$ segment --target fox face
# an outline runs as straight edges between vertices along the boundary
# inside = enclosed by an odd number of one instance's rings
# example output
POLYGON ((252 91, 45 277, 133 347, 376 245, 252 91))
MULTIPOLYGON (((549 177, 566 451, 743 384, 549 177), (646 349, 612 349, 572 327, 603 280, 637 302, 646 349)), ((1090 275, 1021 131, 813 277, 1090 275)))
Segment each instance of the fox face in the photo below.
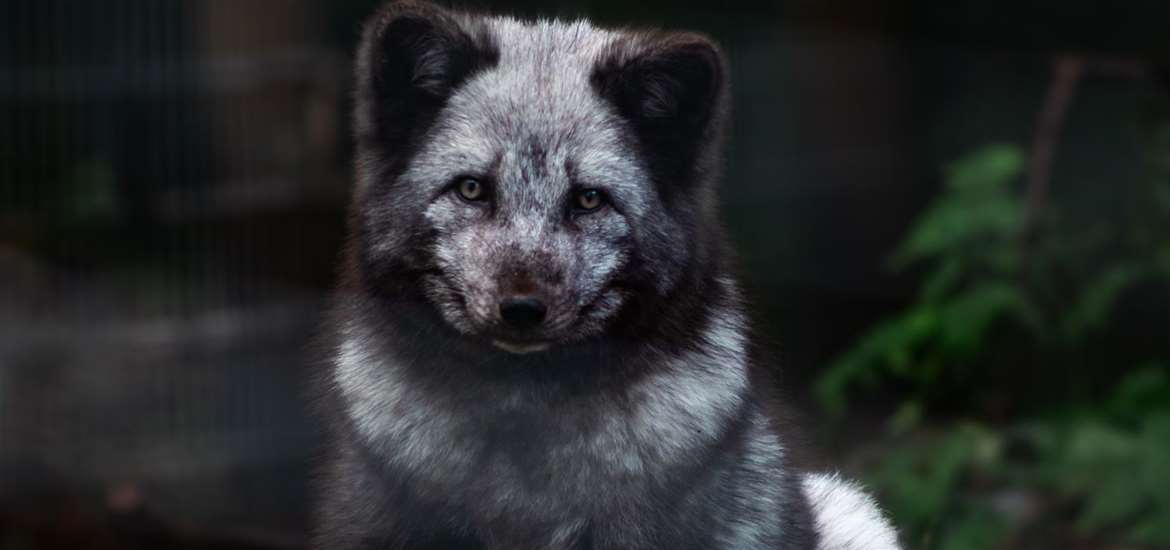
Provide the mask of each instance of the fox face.
POLYGON ((418 295, 444 323, 465 336, 513 353, 537 352, 559 344, 582 341, 611 329, 621 320, 645 316, 657 301, 668 300, 704 253, 700 238, 712 218, 713 159, 719 136, 724 89, 722 57, 709 41, 696 35, 622 33, 599 30, 586 23, 528 22, 465 16, 424 4, 398 3, 386 7, 366 28, 358 56, 356 127, 359 180, 355 200, 356 243, 363 285, 390 298, 418 295))

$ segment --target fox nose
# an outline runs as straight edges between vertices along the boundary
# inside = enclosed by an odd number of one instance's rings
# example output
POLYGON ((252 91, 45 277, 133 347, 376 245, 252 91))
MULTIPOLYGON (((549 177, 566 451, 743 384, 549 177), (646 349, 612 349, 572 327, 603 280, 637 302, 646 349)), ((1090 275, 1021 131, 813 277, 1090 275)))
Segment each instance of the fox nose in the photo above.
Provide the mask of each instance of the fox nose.
POLYGON ((530 329, 540 324, 545 318, 547 309, 544 303, 537 298, 530 296, 515 296, 503 300, 499 306, 501 318, 514 329, 530 329))

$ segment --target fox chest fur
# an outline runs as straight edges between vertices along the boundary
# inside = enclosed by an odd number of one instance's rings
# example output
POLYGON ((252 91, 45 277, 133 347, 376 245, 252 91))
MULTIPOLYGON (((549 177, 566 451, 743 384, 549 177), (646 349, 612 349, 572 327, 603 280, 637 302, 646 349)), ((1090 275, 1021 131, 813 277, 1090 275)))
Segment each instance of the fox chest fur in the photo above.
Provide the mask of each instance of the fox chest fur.
MULTIPOLYGON (((731 547, 774 547, 743 542, 777 536, 781 513, 799 510, 799 494, 784 494, 782 447, 748 394, 747 368, 735 368, 741 343, 733 319, 715 319, 705 332, 717 348, 635 359, 660 363, 661 371, 630 380, 566 382, 562 380, 519 383, 512 377, 540 378, 541 374, 517 372, 494 379, 477 378, 470 386, 465 376, 446 384, 424 372, 413 373, 398 354, 353 343, 344 345, 334 382, 344 390, 354 430, 387 475, 380 482, 405 479, 420 508, 450 515, 452 532, 480 533, 490 548, 573 548, 584 539, 597 548, 720 548, 714 541, 744 539, 731 547)), ((592 365, 573 365, 574 358, 562 358, 563 362, 523 361, 507 366, 513 370, 618 367, 620 359, 597 354, 592 365)), ((350 332, 348 342, 370 341, 350 332)), ((445 366, 426 363, 426 371, 443 370, 445 366)))

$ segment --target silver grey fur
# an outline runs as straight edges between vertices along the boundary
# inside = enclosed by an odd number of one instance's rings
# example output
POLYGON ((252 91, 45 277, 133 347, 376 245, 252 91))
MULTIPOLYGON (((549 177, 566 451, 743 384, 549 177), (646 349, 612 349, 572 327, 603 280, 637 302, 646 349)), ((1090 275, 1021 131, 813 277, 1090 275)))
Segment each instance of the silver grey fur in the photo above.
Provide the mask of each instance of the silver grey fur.
MULTIPOLYGON (((528 389, 508 386, 472 389, 496 397, 490 402, 456 404, 456 396, 406 384, 395 377, 399 366, 392 351, 371 346, 372 338, 355 327, 347 331, 334 375, 337 386, 346 394, 349 412, 367 441, 381 450, 394 466, 429 491, 455 501, 478 501, 476 522, 511 514, 536 524, 558 524, 550 536, 560 537, 588 518, 609 517, 617 523, 613 531, 595 533, 595 539, 610 543, 601 547, 640 548, 637 526, 622 525, 622 515, 644 505, 638 497, 653 490, 638 486, 653 484, 657 468, 684 459, 719 433, 720 426, 739 410, 747 379, 735 312, 729 312, 707 330, 712 347, 663 360, 671 364, 666 370, 624 390, 624 397, 603 393, 585 397, 579 402, 552 402, 528 389), (491 442, 475 436, 474 422, 495 416, 505 418, 515 413, 537 418, 543 429, 563 434, 558 443, 540 451, 547 457, 539 472, 518 470, 506 452, 483 459, 491 442), (525 490, 523 477, 547 478, 548 485, 537 490, 525 490), (631 408, 618 406, 617 399, 630 399, 631 408)), ((745 458, 766 467, 782 459, 782 448, 768 435, 752 441, 757 452, 745 458)), ((773 498, 765 487, 759 494, 742 495, 744 509, 765 517, 780 514, 782 503, 762 500, 756 496, 773 498)), ((728 539, 746 541, 754 537, 754 526, 729 528, 728 539)), ((735 545, 728 548, 751 548, 755 546, 735 545)))
MULTIPOLYGON (((655 215, 663 209, 659 197, 646 191, 650 186, 645 168, 625 143, 626 125, 592 90, 589 80, 593 63, 617 36, 582 22, 543 21, 533 24, 505 18, 492 19, 491 32, 500 46, 498 68, 476 75, 452 95, 434 123, 428 138, 399 180, 417 197, 440 198, 418 206, 426 222, 442 236, 433 248, 444 276, 426 278, 426 291, 450 325, 471 334, 495 322, 495 307, 505 270, 537 270, 541 262, 554 262, 546 294, 553 299, 543 335, 552 339, 582 338, 596 333, 623 302, 621 291, 603 286, 629 260, 615 242, 631 237, 632 223, 654 218, 638 236, 647 249, 685 250, 678 238, 682 233, 673 220, 655 215), (440 191, 458 176, 490 173, 498 183, 495 220, 484 220, 484 211, 440 191), (579 218, 577 228, 566 228, 561 222, 572 184, 604 190, 623 206, 579 218), (595 306, 587 316, 577 317, 573 314, 589 305, 595 306), (541 155, 533 155, 532 147, 542 148, 541 155)), ((390 237, 374 251, 390 253, 403 244, 390 237)), ((668 270, 658 284, 665 288, 674 283, 668 270)), ((378 162, 359 156, 359 166, 378 162)))
POLYGON ((349 244, 333 319, 335 351, 323 401, 335 421, 317 509, 315 548, 768 549, 886 549, 891 531, 870 500, 850 486, 793 473, 765 373, 755 364, 741 294, 728 271, 713 196, 726 96, 722 62, 713 44, 698 35, 607 31, 584 22, 526 21, 447 12, 426 4, 398 3, 382 8, 368 23, 357 61, 355 122, 358 174, 349 244), (500 299, 515 293, 536 295, 549 307, 544 321, 532 330, 514 331, 500 319, 500 299), (850 514, 849 546, 834 546, 832 529, 841 498, 863 503, 861 512, 850 514), (490 201, 468 202, 452 191, 452 183, 470 175, 489 185, 490 201), (602 189, 610 204, 590 213, 571 210, 574 189, 602 189), (651 133, 688 115, 700 99, 707 114, 679 128, 680 143, 651 133), (710 94, 679 86, 711 82, 710 94), (384 84, 380 72, 398 70, 399 80, 384 84), (864 520, 871 519, 874 546, 867 546, 864 520), (388 135, 394 124, 416 125, 388 135))

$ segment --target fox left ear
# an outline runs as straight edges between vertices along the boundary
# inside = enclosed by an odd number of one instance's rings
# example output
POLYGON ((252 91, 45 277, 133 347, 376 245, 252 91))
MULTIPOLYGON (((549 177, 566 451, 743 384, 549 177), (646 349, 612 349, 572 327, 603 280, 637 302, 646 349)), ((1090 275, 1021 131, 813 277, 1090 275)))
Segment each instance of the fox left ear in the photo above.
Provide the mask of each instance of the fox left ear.
MULTIPOLYGON (((665 166, 692 165, 679 159, 703 160, 704 153, 713 148, 719 137, 726 104, 725 62, 717 46, 705 36, 688 33, 677 33, 660 36, 635 36, 629 41, 616 43, 593 69, 592 84, 599 94, 613 104, 621 115, 631 123, 646 152, 657 158, 667 157, 674 161, 659 163, 665 166)), ((685 174, 668 174, 675 178, 685 174)))
POLYGON ((388 3, 369 18, 358 49, 356 64, 356 129, 358 142, 380 142, 389 151, 400 151, 410 144, 411 137, 424 131, 435 114, 459 85, 476 72, 494 65, 498 59, 498 51, 481 25, 425 1, 401 0, 388 3))

